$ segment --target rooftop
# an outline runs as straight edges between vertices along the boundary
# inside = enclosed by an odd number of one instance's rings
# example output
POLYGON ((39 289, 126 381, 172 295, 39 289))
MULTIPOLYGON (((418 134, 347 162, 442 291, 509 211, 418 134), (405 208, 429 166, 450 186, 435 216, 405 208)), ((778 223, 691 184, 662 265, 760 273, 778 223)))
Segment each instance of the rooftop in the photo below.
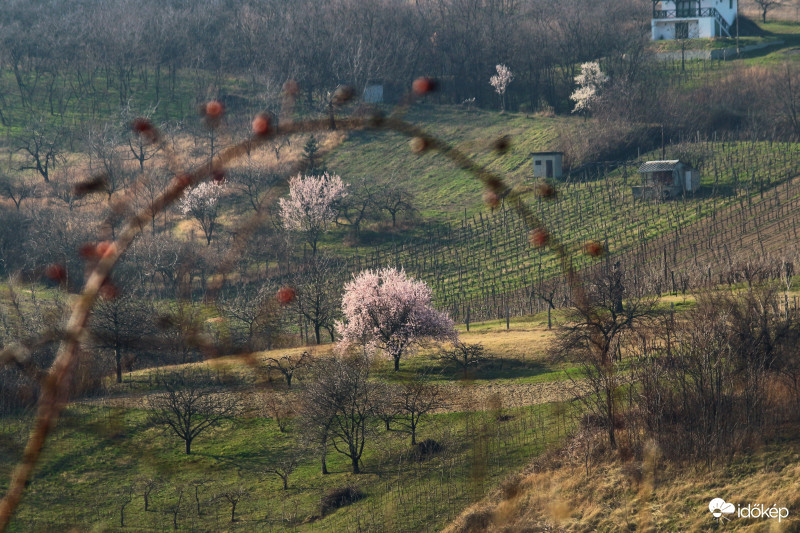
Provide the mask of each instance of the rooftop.
POLYGON ((640 167, 638 171, 640 173, 656 172, 671 171, 675 169, 675 167, 681 162, 678 160, 662 160, 658 161, 650 161, 643 163, 640 167))

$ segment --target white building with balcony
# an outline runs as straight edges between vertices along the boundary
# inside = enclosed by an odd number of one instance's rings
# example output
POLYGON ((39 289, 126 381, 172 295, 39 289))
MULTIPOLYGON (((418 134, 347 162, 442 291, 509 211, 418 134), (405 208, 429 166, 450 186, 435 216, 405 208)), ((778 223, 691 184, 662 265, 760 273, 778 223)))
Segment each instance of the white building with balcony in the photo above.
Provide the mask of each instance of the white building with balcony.
POLYGON ((662 0, 653 0, 653 17, 651 22, 652 40, 663 40, 695 38, 732 37, 732 27, 736 19, 738 11, 738 0, 700 0, 688 1, 674 0, 670 1, 662 0))

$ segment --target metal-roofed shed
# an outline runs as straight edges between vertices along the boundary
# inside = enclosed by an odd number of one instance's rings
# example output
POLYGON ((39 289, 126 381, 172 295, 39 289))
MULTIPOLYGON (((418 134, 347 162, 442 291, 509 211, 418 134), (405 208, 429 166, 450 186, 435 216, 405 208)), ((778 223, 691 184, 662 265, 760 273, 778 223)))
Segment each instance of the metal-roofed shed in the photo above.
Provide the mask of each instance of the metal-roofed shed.
POLYGON ((678 160, 657 160, 643 163, 639 168, 639 172, 642 176, 642 186, 633 187, 633 194, 635 198, 655 198, 664 200, 680 196, 688 192, 695 192, 700 186, 700 173, 689 165, 678 160))

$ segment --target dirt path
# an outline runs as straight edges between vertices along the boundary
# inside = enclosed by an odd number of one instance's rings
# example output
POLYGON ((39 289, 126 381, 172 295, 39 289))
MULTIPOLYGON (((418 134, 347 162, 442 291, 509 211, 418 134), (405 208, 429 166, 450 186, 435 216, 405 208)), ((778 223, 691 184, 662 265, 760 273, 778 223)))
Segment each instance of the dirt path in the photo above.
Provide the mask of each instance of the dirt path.
MULTIPOLYGON (((459 383, 448 383, 443 385, 447 399, 447 407, 438 412, 459 412, 475 410, 489 410, 499 408, 516 408, 566 400, 571 397, 572 382, 566 380, 539 383, 459 383)), ((79 404, 115 408, 131 408, 140 409, 147 408, 149 398, 160 393, 156 392, 132 392, 108 397, 88 398, 74 402, 79 404)), ((216 392, 210 394, 238 394, 243 402, 245 412, 252 415, 263 414, 263 395, 270 390, 260 391, 249 388, 244 389, 232 389, 227 392, 216 392)), ((296 404, 301 389, 298 387, 291 390, 277 389, 283 395, 288 396, 291 404, 296 404)))

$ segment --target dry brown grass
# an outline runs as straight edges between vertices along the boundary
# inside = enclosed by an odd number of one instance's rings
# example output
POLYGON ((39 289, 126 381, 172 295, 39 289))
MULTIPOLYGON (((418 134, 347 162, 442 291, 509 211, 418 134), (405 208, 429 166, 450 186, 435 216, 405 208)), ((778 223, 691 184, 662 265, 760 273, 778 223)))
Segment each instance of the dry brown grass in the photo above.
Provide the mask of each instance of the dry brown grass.
POLYGON ((494 494, 468 508, 446 529, 444 533, 550 531, 581 532, 604 531, 705 531, 719 529, 708 510, 709 500, 719 497, 739 505, 755 504, 776 505, 789 508, 789 518, 778 523, 777 519, 750 519, 735 517, 725 524, 724 530, 747 532, 800 531, 800 492, 797 481, 800 477, 800 445, 795 442, 769 446, 757 452, 730 460, 727 466, 706 467, 695 465, 672 465, 662 461, 655 445, 648 447, 642 458, 624 461, 604 449, 601 434, 589 440, 596 446, 587 472, 583 450, 585 439, 577 439, 565 449, 530 466, 526 472, 509 480, 494 494), (489 524, 481 529, 469 528, 476 516, 490 516, 489 524))

